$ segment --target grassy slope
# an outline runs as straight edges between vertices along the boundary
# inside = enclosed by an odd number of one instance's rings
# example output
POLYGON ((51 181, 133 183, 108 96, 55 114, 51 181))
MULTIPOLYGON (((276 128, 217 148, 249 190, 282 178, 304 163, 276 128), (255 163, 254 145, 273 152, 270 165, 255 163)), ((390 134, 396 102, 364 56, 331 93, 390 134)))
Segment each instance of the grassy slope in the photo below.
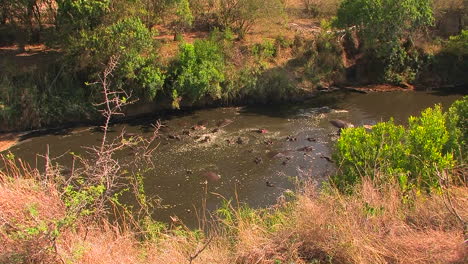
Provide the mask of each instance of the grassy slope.
MULTIPOLYGON (((356 194, 352 196, 343 196, 332 190, 328 192, 317 191, 313 186, 306 186, 298 196, 290 201, 279 201, 277 205, 265 211, 230 208, 231 221, 216 221, 208 238, 174 223, 173 228, 152 233, 153 239, 142 242, 137 238, 143 235, 128 228, 112 226, 102 218, 89 222, 77 220, 73 226, 61 228, 55 239, 51 239, 52 231, 67 214, 66 208, 54 184, 22 165, 13 165, 7 161, 7 173, 0 173, 0 263, 7 263, 181 263, 370 263, 467 263, 468 251, 463 239, 462 227, 455 216, 448 211, 443 197, 438 195, 431 196, 419 194, 406 202, 398 188, 390 184, 383 189, 377 190, 370 181, 356 187, 356 194)), ((468 217, 468 187, 450 188, 453 206, 462 217, 468 217)))

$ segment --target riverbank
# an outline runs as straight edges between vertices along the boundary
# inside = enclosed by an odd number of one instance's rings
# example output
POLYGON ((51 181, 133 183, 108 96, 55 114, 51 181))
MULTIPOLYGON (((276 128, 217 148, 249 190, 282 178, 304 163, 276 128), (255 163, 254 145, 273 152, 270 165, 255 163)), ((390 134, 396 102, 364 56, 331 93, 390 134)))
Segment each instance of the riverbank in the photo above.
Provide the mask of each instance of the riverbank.
MULTIPOLYGON (((147 182, 143 170, 159 170, 164 164, 151 147, 152 140, 148 141, 134 135, 127 139, 105 141, 101 148, 89 149, 90 159, 74 151, 70 153, 80 165, 68 169, 47 154, 43 173, 13 155, 0 156, 2 167, 0 173, 0 262, 26 263, 215 263, 271 264, 284 263, 422 263, 465 263, 468 259, 467 241, 468 195, 465 152, 466 148, 468 96, 457 101, 444 113, 441 106, 434 106, 411 118, 407 128, 390 121, 376 124, 371 131, 359 127, 345 129, 335 144, 333 159, 339 169, 329 177, 328 181, 316 182, 308 175, 297 183, 295 190, 284 190, 268 181, 265 189, 277 188, 282 192, 272 206, 255 209, 239 199, 237 191, 242 184, 231 183, 228 187, 236 189, 235 195, 231 199, 209 188, 222 178, 207 176, 202 183, 199 178, 187 185, 190 191, 181 191, 182 185, 178 185, 179 193, 194 192, 197 187, 203 189, 202 207, 190 216, 199 222, 198 228, 188 228, 178 215, 172 215, 167 223, 154 221, 154 215, 165 208, 158 196, 173 191, 157 192, 157 199, 152 199, 147 189, 164 180, 164 172, 153 182, 147 182), (127 145, 135 156, 130 160, 116 157, 127 145), (208 195, 222 198, 214 210, 209 210, 208 195), (144 163, 138 158, 149 152, 159 166, 150 161, 144 163), (137 203, 131 206, 119 197, 135 196, 137 203), (134 158, 139 166, 135 168, 129 165, 134 158), (131 182, 125 186, 124 178, 131 182)), ((161 155, 172 154, 170 158, 178 166, 170 166, 173 171, 183 166, 174 152, 165 152, 161 155)), ((297 110, 309 118, 318 113, 315 108, 308 112, 297 110)), ((249 131, 258 135, 270 134, 272 129, 249 131)), ((308 148, 300 151, 323 155, 314 148, 308 148)), ((243 160, 227 161, 237 168, 243 160)), ((258 196, 265 192, 256 188, 253 194, 258 196)), ((287 136, 286 141, 297 141, 293 137, 287 136)))
MULTIPOLYGON (((153 115, 130 119, 123 123, 111 124, 109 137, 113 138, 123 132, 126 140, 137 137, 150 138, 154 130, 152 125, 159 121, 162 126, 155 143, 159 147, 153 154, 158 169, 144 172, 146 192, 159 195, 162 208, 154 216, 157 221, 170 222, 170 216, 177 215, 186 224, 191 227, 198 226, 193 206, 199 208, 205 194, 204 183, 207 173, 221 175, 220 179, 210 185, 208 189, 227 198, 234 197, 232 184, 236 184, 237 198, 255 207, 266 207, 272 205, 285 189, 294 190, 296 180, 310 177, 319 182, 326 178, 334 170, 336 165, 328 160, 332 155, 333 144, 337 139, 337 129, 329 121, 334 120, 343 120, 356 126, 373 125, 380 121, 387 121, 392 117, 397 124, 407 126, 407 117, 419 115, 420 111, 435 104, 441 104, 445 109, 461 96, 459 95, 444 95, 437 93, 395 91, 383 93, 351 93, 343 91, 323 94, 305 102, 284 104, 231 107, 202 108, 183 111, 176 111, 158 116, 153 115), (402 104, 406 107, 394 107, 402 104), (300 171, 308 173, 303 176, 300 171)), ((40 170, 44 169, 42 156, 48 151, 62 167, 65 171, 73 169, 71 152, 77 155, 88 156, 85 148, 98 145, 102 136, 102 130, 96 126, 81 126, 67 129, 39 132, 23 137, 19 144, 10 149, 12 155, 37 166, 40 170)), ((117 158, 130 162, 135 153, 129 149, 118 152, 117 158)), ((209 210, 214 210, 220 202, 216 196, 210 196, 206 198, 209 210)))
MULTIPOLYGON (((133 230, 130 225, 115 226, 102 219, 75 222, 73 226, 60 226, 67 217, 66 206, 53 185, 44 185, 29 175, 10 175, 0 174, 0 212, 2 216, 0 234, 0 262, 9 262, 13 259, 18 262, 49 263, 152 263, 170 264, 191 263, 245 263, 351 263, 368 264, 383 263, 466 263, 468 256, 467 246, 463 236, 463 228, 455 215, 448 210, 444 196, 420 194, 411 199, 411 203, 406 202, 409 193, 403 193, 397 185, 388 184, 383 189, 367 181, 356 187, 353 196, 343 195, 335 189, 319 190, 312 186, 303 187, 293 196, 283 198, 273 207, 261 210, 254 210, 228 202, 210 222, 210 231, 189 230, 175 218, 173 223, 167 226, 149 222, 145 230, 133 230)), ((451 208, 464 217, 468 216, 468 189, 464 187, 449 188, 451 208)))
MULTIPOLYGON (((391 81, 382 73, 387 64, 372 52, 363 48, 362 40, 353 31, 344 36, 341 31, 331 27, 329 20, 315 18, 299 19, 297 14, 290 17, 287 25, 263 21, 243 39, 234 38, 233 32, 216 29, 205 31, 194 29, 181 35, 184 40, 172 41, 168 39, 170 29, 159 26, 162 37, 146 40, 154 46, 147 52, 162 57, 151 57, 151 63, 158 67, 150 74, 139 74, 140 70, 126 74, 135 79, 142 78, 150 84, 142 84, 135 80, 131 81, 124 77, 114 79, 127 94, 132 94, 132 99, 139 99, 134 105, 143 109, 149 106, 149 110, 136 110, 139 114, 170 109, 278 103, 291 101, 300 102, 314 96, 319 90, 326 92, 339 87, 358 92, 427 89, 438 87, 456 87, 466 85, 466 56, 459 46, 463 47, 464 34, 448 40, 436 42, 430 38, 405 46, 405 53, 413 59, 406 58, 400 68, 409 68, 403 73, 394 73, 391 81), (291 24, 302 27, 317 29, 313 32, 306 30, 297 31, 291 24), (199 65, 209 65, 210 72, 199 65), (187 61, 181 61, 186 54, 187 61)), ((58 127, 68 123, 84 122, 92 123, 101 117, 94 105, 102 100, 99 86, 95 83, 111 56, 102 56, 100 62, 90 65, 85 56, 69 56, 73 50, 51 48, 41 43, 40 45, 25 45, 27 52, 17 52, 12 45, 0 49, 0 65, 6 65, 0 75, 0 125, 2 132, 58 127)), ((93 47, 82 47, 81 53, 89 54, 93 47)), ((126 60, 113 70, 120 71, 119 67, 127 69, 126 60)))
POLYGON ((8 133, 0 134, 0 152, 6 151, 7 150, 19 142, 21 136, 26 134, 29 132, 20 132, 16 133, 8 133))

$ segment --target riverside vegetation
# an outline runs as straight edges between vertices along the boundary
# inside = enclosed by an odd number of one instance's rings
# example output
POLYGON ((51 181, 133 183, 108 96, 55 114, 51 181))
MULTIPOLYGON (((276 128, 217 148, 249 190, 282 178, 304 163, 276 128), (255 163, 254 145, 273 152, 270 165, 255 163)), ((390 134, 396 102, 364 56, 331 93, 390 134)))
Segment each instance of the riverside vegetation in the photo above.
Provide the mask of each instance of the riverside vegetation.
POLYGON ((458 100, 444 113, 439 105, 426 109, 419 116, 410 118, 408 127, 397 126, 391 121, 377 124, 370 132, 360 128, 345 128, 336 143, 334 159, 339 170, 320 188, 307 182, 300 182, 296 192, 286 191, 276 205, 265 209, 253 209, 234 200, 225 200, 215 212, 200 211, 200 228, 193 230, 186 227, 175 217, 170 225, 153 221, 151 217, 158 204, 146 194, 142 174, 146 170, 155 169, 151 155, 155 150, 153 140, 157 137, 159 126, 155 124, 153 137, 126 136, 107 137, 108 126, 112 116, 121 114, 121 108, 132 100, 132 96, 120 88, 114 89, 109 81, 120 57, 113 57, 95 84, 101 87, 105 100, 101 105, 104 118, 102 142, 97 147, 89 147, 87 158, 71 153, 75 164, 70 171, 64 171, 48 154, 44 155, 45 168, 42 172, 31 168, 11 153, 2 156, 3 166, 0 172, 0 262, 5 263, 466 263, 468 256, 466 241, 468 237, 468 225, 466 163, 468 97, 458 100), (132 164, 118 160, 116 153, 125 148, 132 148, 135 155, 132 164))
POLYGON ((466 84, 467 54, 466 8, 462 0, 360 1, 284 0, 131 0, 72 1, 68 0, 35 0, 27 1, 3 0, 0 15, 1 72, 0 77, 0 122, 3 130, 18 130, 54 126, 69 122, 96 120, 100 116, 93 105, 101 100, 99 89, 88 82, 95 79, 104 68, 111 56, 120 55, 120 66, 114 74, 116 84, 139 99, 139 103, 154 103, 163 108, 176 108, 196 105, 266 103, 304 97, 318 88, 336 86, 386 83, 403 86, 435 87, 466 84))
POLYGON ((3 153, 0 174, 0 263, 391 263, 466 263, 468 259, 468 190, 467 184, 468 96, 457 101, 445 112, 437 105, 408 120, 407 128, 391 121, 378 123, 369 131, 363 128, 345 128, 334 146, 333 160, 338 170, 319 187, 309 182, 298 182, 297 190, 285 192, 274 207, 255 210, 235 200, 224 200, 215 212, 199 211, 200 225, 198 229, 189 229, 175 217, 171 223, 154 222, 152 215, 158 211, 158 200, 145 193, 143 174, 149 170, 157 170, 153 155, 160 125, 154 124, 152 137, 108 134, 109 124, 124 113, 130 103, 154 102, 176 108, 213 103, 267 103, 304 95, 319 87, 350 84, 390 83, 408 87, 412 84, 451 85, 466 84, 467 31, 458 28, 453 35, 439 38, 434 25, 441 23, 445 14, 461 10, 460 1, 386 0, 325 1, 235 0, 204 1, 194 0, 71 1, 67 0, 21 1, 3 0, 0 11, 1 41, 18 49, 13 57, 6 50, 0 80, 2 128, 34 128, 53 125, 72 120, 103 119, 103 137, 97 146, 86 146, 87 154, 67 153, 73 160, 73 167, 67 171, 47 153, 43 157, 45 168, 32 168, 11 153, 3 153), (307 21, 316 21, 320 28, 295 26, 304 33, 291 34, 283 25, 292 17, 301 21, 303 15, 307 21), (131 162, 118 157, 119 151, 132 148, 131 162), (33 54, 37 43, 45 45, 29 62, 26 50, 33 54), (258 35, 266 26, 274 29, 275 35, 258 35), (157 36, 159 30, 170 38, 157 36))

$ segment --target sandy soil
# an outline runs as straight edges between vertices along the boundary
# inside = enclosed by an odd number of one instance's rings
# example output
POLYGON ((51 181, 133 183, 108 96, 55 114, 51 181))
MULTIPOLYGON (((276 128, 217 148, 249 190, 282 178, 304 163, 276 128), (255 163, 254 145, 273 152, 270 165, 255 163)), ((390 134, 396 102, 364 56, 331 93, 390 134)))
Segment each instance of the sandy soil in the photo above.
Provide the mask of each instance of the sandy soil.
POLYGON ((0 152, 6 151, 7 150, 11 147, 18 143, 21 135, 20 133, 7 133, 5 134, 0 134, 0 152))

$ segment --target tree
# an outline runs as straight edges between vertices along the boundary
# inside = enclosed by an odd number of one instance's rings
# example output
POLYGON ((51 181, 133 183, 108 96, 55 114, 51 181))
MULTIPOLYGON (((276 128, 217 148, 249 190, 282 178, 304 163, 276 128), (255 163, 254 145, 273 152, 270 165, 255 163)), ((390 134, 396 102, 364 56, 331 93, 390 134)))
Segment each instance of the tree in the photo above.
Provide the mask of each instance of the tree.
POLYGON ((193 26, 192 25, 194 17, 193 16, 190 8, 190 4, 188 0, 179 0, 179 1, 176 6, 176 12, 177 18, 174 23, 173 25, 174 33, 174 40, 177 40, 178 36, 185 28, 193 26))
POLYGON ((100 24, 103 17, 106 12, 109 8, 111 1, 109 0, 57 0, 58 10, 57 18, 58 25, 63 26, 69 27, 70 30, 83 29, 92 29, 96 27, 100 24))
POLYGON ((213 98, 219 98, 221 95, 221 82, 225 80, 224 71, 224 59, 221 51, 218 45, 214 42, 206 40, 197 40, 193 44, 185 43, 180 46, 178 59, 174 64, 172 68, 172 93, 174 102, 173 105, 177 108, 179 107, 178 102, 183 98, 195 101, 208 94, 213 98))
POLYGON ((395 75, 405 71, 409 60, 407 50, 403 48, 402 43, 411 43, 411 36, 415 31, 424 29, 433 24, 433 13, 430 0, 344 0, 339 8, 337 16, 336 25, 341 28, 345 28, 356 27, 360 37, 364 42, 365 47, 369 51, 375 51, 378 58, 384 61, 387 66, 385 68, 385 79, 392 79, 395 75))
POLYGON ((43 28, 43 23, 44 17, 46 17, 51 9, 52 0, 0 0, 0 24, 4 24, 9 23, 16 27, 19 34, 16 37, 19 43, 20 50, 24 52, 24 45, 31 40, 34 35, 38 39, 43 28))
POLYGON ((278 17, 283 11, 283 0, 219 0, 219 16, 218 14, 219 23, 225 28, 230 28, 236 32, 241 40, 243 39, 257 21, 262 18, 267 18, 278 17))
POLYGON ((131 89, 136 92, 138 96, 149 100, 154 99, 158 90, 161 89, 164 82, 164 76, 156 63, 155 47, 154 38, 155 32, 148 30, 139 18, 124 18, 108 26, 102 26, 90 31, 82 31, 79 37, 72 39, 68 52, 72 57, 72 61, 76 60, 81 67, 86 69, 88 73, 94 74, 102 71, 102 67, 107 59, 112 56, 117 55, 120 57, 120 66, 114 73, 114 78, 118 85, 122 85, 128 92, 131 89))

